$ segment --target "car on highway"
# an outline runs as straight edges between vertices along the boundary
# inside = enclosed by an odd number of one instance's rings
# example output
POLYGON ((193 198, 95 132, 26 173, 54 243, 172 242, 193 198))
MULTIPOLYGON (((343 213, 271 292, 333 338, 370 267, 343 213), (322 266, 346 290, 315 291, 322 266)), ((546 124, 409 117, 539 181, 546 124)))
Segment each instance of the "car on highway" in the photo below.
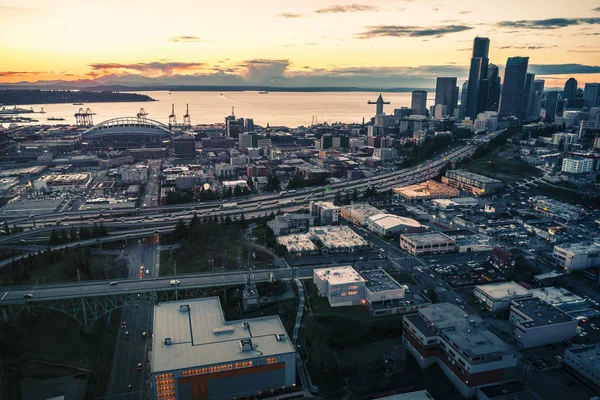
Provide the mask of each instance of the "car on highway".
POLYGON ((147 337, 147 333, 148 332, 144 331, 142 333, 142 338, 146 339, 145 338, 147 337))
POLYGON ((27 298, 32 298, 33 296, 33 294, 24 294, 24 296, 22 297, 27 298))
POLYGON ((141 371, 143 369, 143 365, 142 363, 138 363, 137 366, 136 370, 137 369, 139 371, 141 371))
POLYGON ((455 302, 460 305, 461 303, 462 305, 462 302, 459 298, 455 298, 455 302))
POLYGON ((113 281, 108 284, 111 286, 113 286, 119 283, 117 281, 113 281))
POLYGON ((122 328, 126 328, 126 323, 124 320, 122 323, 122 328))
POLYGON ((130 383, 127 387, 126 391, 128 392, 132 392, 133 388, 133 387, 130 383))
POLYGON ((421 267, 417 267, 416 270, 421 273, 423 273, 423 269, 421 267))
POLYGON ((127 331, 126 330, 124 338, 127 339, 131 338, 130 337, 130 333, 131 332, 127 331))
POLYGON ((429 274, 430 278, 432 279, 436 279, 435 275, 431 274, 429 274))
POLYGON ((179 285, 180 283, 180 281, 178 280, 170 280, 170 285, 174 286, 175 285, 179 285))

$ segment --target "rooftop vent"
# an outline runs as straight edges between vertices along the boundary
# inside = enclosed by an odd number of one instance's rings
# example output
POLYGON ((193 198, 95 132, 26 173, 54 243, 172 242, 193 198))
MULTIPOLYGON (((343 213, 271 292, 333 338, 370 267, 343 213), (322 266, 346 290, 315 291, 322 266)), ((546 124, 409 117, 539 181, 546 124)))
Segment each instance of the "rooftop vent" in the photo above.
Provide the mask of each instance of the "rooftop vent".
POLYGON ((165 338, 164 340, 164 344, 167 345, 172 345, 172 339, 170 338, 165 338))
POLYGON ((181 312, 189 312, 190 308, 189 305, 180 305, 179 310, 181 312))
POLYGON ((249 322, 244 322, 243 321, 242 326, 244 329, 249 329, 250 327, 249 322))
POLYGON ((240 345, 240 348, 242 352, 250 351, 253 350, 253 346, 252 341, 251 339, 243 339, 239 341, 240 345))
POLYGON ((276 340, 279 342, 283 342, 287 339, 286 338, 285 334, 276 334, 276 340))

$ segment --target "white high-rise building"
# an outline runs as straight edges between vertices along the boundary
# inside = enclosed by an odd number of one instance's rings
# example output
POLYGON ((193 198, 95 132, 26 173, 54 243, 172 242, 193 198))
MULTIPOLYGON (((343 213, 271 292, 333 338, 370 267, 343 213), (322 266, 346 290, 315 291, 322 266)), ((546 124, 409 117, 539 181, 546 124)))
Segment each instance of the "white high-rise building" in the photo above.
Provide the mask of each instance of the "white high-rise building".
POLYGON ((578 173, 587 173, 593 171, 593 164, 594 160, 592 158, 574 157, 572 158, 564 158, 562 165, 562 172, 577 174, 578 173))

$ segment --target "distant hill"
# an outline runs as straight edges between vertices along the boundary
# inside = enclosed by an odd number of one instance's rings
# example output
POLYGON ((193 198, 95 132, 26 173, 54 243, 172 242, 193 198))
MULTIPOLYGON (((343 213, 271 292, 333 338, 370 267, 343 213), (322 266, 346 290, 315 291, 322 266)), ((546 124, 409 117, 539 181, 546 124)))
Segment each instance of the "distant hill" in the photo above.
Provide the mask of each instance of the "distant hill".
POLYGON ((0 103, 5 106, 14 105, 37 104, 74 103, 116 102, 146 102, 155 100, 146 95, 134 93, 122 93, 111 91, 96 91, 87 89, 80 91, 58 90, 13 89, 7 89, 5 90, 0 90, 0 103))

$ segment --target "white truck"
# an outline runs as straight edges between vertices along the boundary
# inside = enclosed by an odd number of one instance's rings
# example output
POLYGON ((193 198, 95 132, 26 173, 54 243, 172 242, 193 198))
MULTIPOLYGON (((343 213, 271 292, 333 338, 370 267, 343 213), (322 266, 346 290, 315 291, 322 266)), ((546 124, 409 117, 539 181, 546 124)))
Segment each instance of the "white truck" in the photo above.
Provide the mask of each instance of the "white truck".
POLYGON ((235 208, 237 207, 237 203, 223 203, 220 208, 223 209, 228 209, 235 208))
POLYGON ((179 285, 180 283, 180 281, 178 280, 170 280, 170 285, 172 286, 179 285))

